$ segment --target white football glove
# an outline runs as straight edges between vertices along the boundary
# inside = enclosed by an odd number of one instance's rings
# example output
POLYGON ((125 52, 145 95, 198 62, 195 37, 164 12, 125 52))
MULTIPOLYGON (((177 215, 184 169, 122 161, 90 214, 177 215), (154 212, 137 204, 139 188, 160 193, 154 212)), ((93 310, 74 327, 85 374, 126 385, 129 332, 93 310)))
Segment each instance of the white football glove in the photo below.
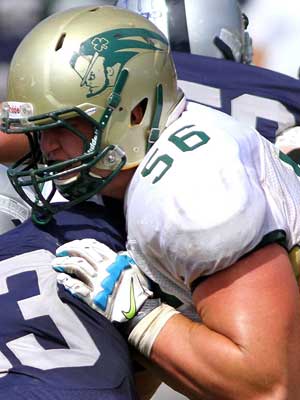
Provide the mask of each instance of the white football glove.
POLYGON ((152 294, 149 288, 147 279, 126 252, 116 253, 103 244, 93 239, 84 239, 70 242, 59 247, 56 252, 57 257, 53 260, 52 265, 57 272, 61 272, 57 277, 57 281, 61 284, 73 295, 79 298, 86 303, 92 308, 113 322, 123 323, 131 319, 135 316, 142 305, 152 294))
POLYGON ((149 281, 139 269, 133 260, 126 252, 116 253, 103 244, 93 239, 85 239, 69 242, 59 247, 56 252, 57 257, 52 262, 53 268, 58 272, 57 281, 61 284, 73 295, 77 297, 115 324, 132 345, 149 358, 154 341, 166 323, 173 315, 178 313, 174 308, 162 303, 159 298, 151 298, 153 294, 149 287, 149 281))

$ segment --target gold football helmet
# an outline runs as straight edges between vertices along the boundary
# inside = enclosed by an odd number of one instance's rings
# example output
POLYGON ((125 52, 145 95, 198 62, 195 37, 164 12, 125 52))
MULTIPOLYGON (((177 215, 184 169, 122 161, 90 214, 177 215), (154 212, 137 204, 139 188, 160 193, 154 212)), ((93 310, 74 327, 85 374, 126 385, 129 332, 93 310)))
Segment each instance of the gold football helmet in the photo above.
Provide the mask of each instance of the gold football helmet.
POLYGON ((1 129, 9 133, 26 133, 31 143, 31 153, 9 170, 9 175, 16 189, 37 212, 45 208, 49 214, 56 212, 57 208, 50 204, 51 196, 45 199, 41 192, 41 185, 49 180, 53 181, 60 192, 71 202, 63 208, 82 201, 97 193, 122 169, 135 167, 143 158, 147 150, 165 127, 169 116, 183 96, 177 86, 176 74, 167 39, 157 27, 147 19, 128 10, 107 6, 98 7, 92 6, 76 8, 52 15, 37 25, 24 39, 16 51, 10 66, 8 85, 8 99, 3 104, 1 129), (39 132, 47 133, 47 128, 64 127, 83 140, 83 154, 73 159, 49 163, 38 155, 39 132), (67 121, 75 116, 79 116, 89 121, 93 127, 93 137, 89 140, 67 121), (143 107, 143 118, 138 124, 132 123, 132 112, 138 104, 143 107), (25 194, 22 188, 29 185, 34 187, 39 201, 34 203, 25 194), (91 173, 90 168, 95 167, 112 171, 106 179, 91 173))

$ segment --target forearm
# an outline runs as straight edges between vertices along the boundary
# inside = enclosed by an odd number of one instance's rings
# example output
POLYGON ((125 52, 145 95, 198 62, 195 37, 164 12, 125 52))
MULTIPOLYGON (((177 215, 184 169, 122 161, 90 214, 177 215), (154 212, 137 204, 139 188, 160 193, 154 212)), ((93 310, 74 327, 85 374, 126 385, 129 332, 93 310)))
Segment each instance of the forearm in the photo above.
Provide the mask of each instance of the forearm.
MULTIPOLYGON (((278 246, 273 245, 245 258, 231 267, 210 277, 196 288, 193 298, 203 324, 193 322, 179 314, 172 316, 161 329, 152 346, 149 358, 160 370, 162 377, 169 385, 190 397, 195 399, 266 400, 299 400, 300 396, 299 386, 300 374, 300 351, 299 340, 300 336, 299 297, 297 285, 285 251, 278 246)), ((145 337, 146 333, 141 331, 141 336, 145 337)))
POLYGON ((13 163, 28 152, 29 148, 28 140, 26 136, 21 134, 7 134, 0 131, 0 163, 13 163))
POLYGON ((203 324, 193 322, 181 315, 175 315, 164 327, 154 343, 151 353, 150 359, 160 371, 161 375, 170 386, 192 399, 237 399, 271 399, 277 399, 276 395, 273 390, 277 391, 277 384, 281 384, 281 372, 277 370, 278 374, 266 376, 265 365, 259 364, 254 357, 227 337, 211 330, 203 324), (261 381, 264 375, 265 380, 261 381))

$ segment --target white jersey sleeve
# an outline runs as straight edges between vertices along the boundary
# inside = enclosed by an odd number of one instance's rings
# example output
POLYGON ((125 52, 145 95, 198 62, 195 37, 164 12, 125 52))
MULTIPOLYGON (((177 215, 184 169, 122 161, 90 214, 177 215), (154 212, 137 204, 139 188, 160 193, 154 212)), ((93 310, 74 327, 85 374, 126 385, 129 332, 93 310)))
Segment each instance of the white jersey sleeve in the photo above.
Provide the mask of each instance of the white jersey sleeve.
MULTIPOLYGON (((127 215, 129 246, 132 251, 137 254, 145 272, 157 281, 156 272, 171 280, 175 285, 189 290, 198 279, 228 267, 257 246, 270 234, 279 234, 289 229, 285 214, 277 205, 282 202, 282 188, 273 183, 266 166, 265 155, 273 152, 279 166, 299 184, 298 179, 290 167, 283 166, 274 147, 261 138, 255 130, 239 123, 225 114, 197 105, 190 105, 188 110, 164 132, 138 169, 129 188, 127 199, 127 215)), ((276 171, 275 182, 278 175, 276 171)))
MULTIPOLYGON (((13 187, 8 177, 7 172, 7 167, 1 164, 0 165, 0 234, 2 234, 14 228, 15 228, 16 224, 21 223, 28 219, 31 214, 31 208, 19 195, 13 187)), ((28 196, 34 195, 31 193, 30 189, 25 189, 28 196)))

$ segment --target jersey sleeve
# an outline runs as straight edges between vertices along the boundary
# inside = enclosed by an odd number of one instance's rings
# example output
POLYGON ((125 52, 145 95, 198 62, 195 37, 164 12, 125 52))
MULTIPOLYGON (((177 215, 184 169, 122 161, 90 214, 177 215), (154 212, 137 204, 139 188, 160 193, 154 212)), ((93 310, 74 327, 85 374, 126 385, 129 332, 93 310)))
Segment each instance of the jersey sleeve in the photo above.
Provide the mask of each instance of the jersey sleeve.
POLYGON ((259 170, 255 167, 257 149, 253 149, 253 143, 249 138, 253 132, 239 124, 235 123, 230 117, 224 116, 220 120, 221 127, 214 123, 201 124, 201 130, 197 125, 182 130, 182 134, 188 137, 189 132, 203 132, 203 126, 209 139, 205 144, 192 151, 178 152, 176 148, 169 145, 168 137, 161 141, 157 155, 163 149, 173 161, 172 166, 159 181, 153 184, 153 175, 143 176, 143 171, 149 169, 150 160, 141 166, 134 180, 128 200, 128 222, 129 236, 136 239, 144 258, 166 274, 176 277, 177 281, 191 287, 192 283, 200 277, 209 275, 228 267, 256 246, 262 239, 265 227, 264 223, 266 203, 265 195, 261 187, 259 170), (241 142, 226 134, 227 130, 240 128, 248 130, 241 142))

